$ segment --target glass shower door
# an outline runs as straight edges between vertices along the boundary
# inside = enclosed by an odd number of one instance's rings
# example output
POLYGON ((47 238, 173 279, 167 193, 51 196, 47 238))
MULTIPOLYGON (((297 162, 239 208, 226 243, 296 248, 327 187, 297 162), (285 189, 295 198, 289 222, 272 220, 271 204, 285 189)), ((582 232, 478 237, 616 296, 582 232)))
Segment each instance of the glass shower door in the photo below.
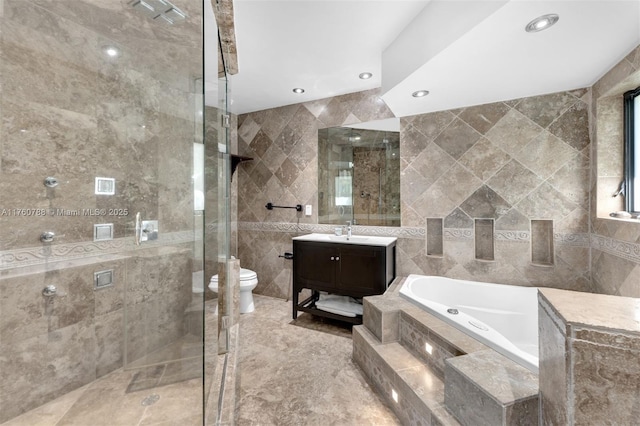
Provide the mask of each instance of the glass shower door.
POLYGON ((0 423, 16 418, 17 424, 35 424, 39 412, 53 413, 61 424, 98 424, 107 419, 113 424, 133 424, 156 418, 191 424, 202 423, 204 296, 202 214, 195 202, 194 173, 195 144, 204 142, 202 113, 203 2, 186 0, 148 1, 156 13, 152 17, 134 1, 55 0, 1 0, 0 11, 0 423), (189 408, 169 411, 170 402, 178 398, 189 408))

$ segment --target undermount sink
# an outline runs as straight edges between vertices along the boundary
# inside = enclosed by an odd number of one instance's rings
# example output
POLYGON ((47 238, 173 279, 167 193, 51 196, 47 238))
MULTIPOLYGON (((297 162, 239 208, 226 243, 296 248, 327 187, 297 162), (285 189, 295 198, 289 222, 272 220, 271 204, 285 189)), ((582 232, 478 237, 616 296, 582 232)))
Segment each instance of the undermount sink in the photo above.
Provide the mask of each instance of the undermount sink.
POLYGON ((345 235, 338 236, 331 234, 320 234, 314 233, 292 238, 295 240, 320 242, 333 243, 352 244, 378 246, 388 246, 396 241, 397 237, 364 236, 358 235, 353 235, 349 238, 345 235))

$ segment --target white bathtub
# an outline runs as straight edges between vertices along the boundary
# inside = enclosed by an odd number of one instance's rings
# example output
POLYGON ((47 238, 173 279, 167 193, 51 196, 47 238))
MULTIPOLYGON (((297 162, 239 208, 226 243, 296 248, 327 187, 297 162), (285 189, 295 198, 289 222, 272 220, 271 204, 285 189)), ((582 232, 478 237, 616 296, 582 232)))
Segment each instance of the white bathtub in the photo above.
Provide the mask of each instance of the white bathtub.
POLYGON ((538 321, 537 288, 506 285, 452 279, 444 277, 434 276, 409 275, 400 290, 401 295, 464 332, 532 371, 538 373, 538 321), (459 313, 451 313, 447 310, 455 309, 459 313))

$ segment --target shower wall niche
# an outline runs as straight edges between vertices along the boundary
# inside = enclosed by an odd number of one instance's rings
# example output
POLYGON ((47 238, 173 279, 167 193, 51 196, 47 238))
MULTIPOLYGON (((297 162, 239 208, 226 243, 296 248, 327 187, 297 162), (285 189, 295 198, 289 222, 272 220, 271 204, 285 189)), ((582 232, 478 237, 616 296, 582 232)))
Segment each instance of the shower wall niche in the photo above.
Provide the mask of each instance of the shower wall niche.
POLYGON ((427 226, 426 229, 426 235, 427 243, 426 242, 427 253, 426 251, 427 256, 442 257, 444 253, 443 232, 443 218, 427 218, 426 221, 427 226))
POLYGON ((475 245, 475 258, 479 260, 491 261, 495 260, 494 253, 494 249, 495 245, 494 240, 494 219, 475 219, 474 223, 475 225, 475 233, 474 237, 475 245))
POLYGON ((554 243, 553 220, 531 220, 531 260, 533 264, 544 266, 552 266, 554 263, 554 243))

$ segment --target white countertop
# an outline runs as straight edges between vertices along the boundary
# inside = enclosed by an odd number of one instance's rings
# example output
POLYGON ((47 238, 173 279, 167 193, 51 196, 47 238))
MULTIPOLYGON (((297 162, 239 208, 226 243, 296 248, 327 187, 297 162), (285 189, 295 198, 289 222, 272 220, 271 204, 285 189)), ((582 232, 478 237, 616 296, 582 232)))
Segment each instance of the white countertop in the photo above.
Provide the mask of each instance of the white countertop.
POLYGON ((348 240, 346 235, 338 236, 331 234, 323 234, 314 233, 296 237, 292 240, 330 243, 351 244, 358 245, 379 246, 386 247, 397 241, 397 237, 366 236, 368 235, 353 235, 348 240))

